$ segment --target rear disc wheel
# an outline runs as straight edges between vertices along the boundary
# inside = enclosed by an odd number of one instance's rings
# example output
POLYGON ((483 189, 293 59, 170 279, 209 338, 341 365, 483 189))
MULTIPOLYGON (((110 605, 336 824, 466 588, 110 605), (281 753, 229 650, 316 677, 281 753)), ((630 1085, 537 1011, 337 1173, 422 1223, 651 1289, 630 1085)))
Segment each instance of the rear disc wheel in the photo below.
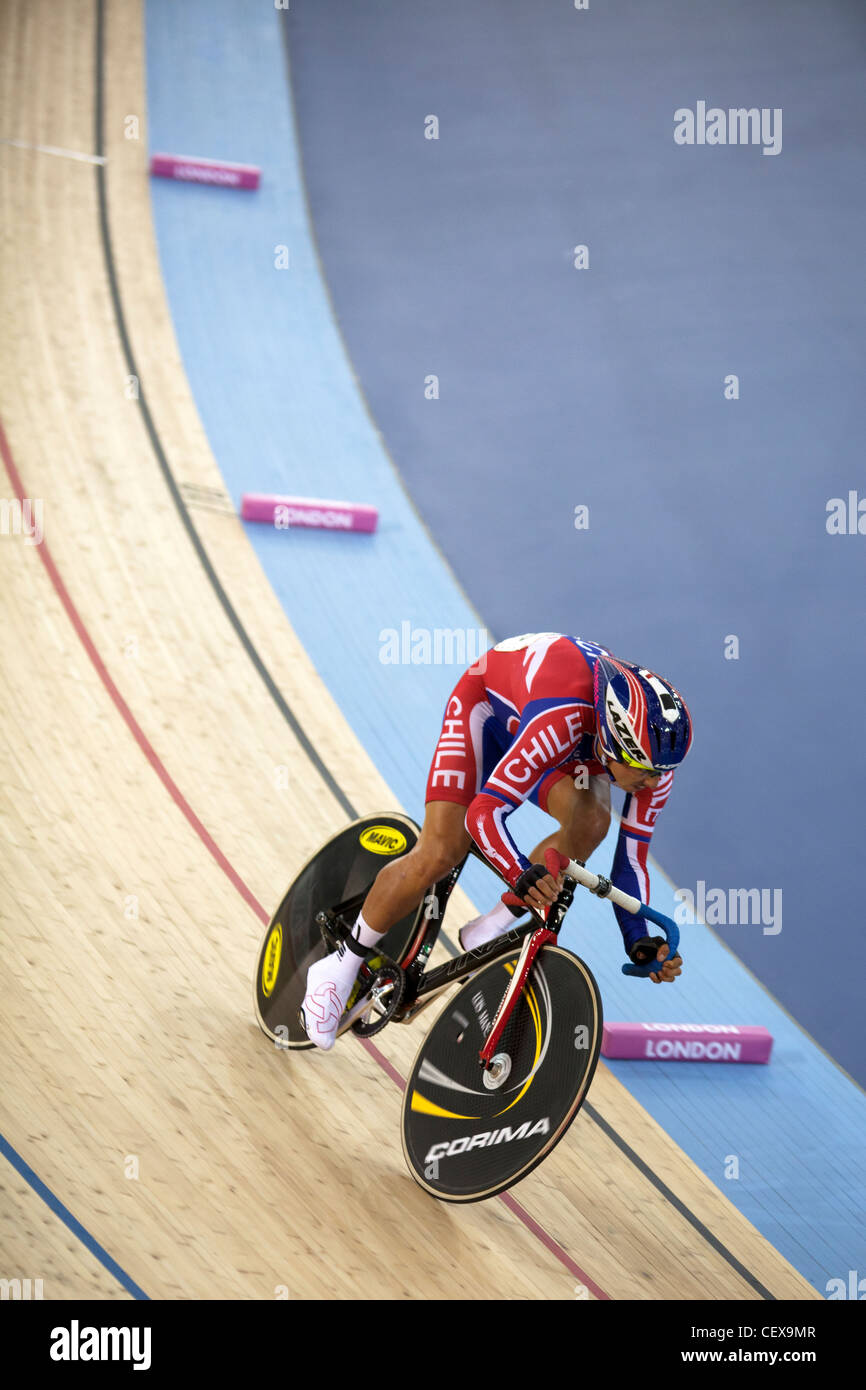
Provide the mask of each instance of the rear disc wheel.
MULTIPOLYGON (((296 1049, 313 1048, 299 1019, 309 966, 328 952, 316 916, 356 897, 362 901, 383 865, 411 851, 421 831, 414 821, 398 812, 368 816, 345 827, 315 853, 293 881, 273 917, 260 945, 254 984, 254 1005, 259 1026, 281 1048, 296 1049)), ((381 941, 382 952, 399 962, 418 934, 421 906, 391 928, 381 941)))

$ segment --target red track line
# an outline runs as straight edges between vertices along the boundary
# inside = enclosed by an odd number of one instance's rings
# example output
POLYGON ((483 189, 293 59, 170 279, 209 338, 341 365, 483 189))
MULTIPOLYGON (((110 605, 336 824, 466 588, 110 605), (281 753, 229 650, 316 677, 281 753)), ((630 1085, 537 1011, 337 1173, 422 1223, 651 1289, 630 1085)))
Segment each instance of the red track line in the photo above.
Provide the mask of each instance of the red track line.
MULTIPOLYGON (((133 736, 171 797, 187 819, 220 867, 244 899, 266 924, 269 920, 269 915, 231 865, 196 814, 170 775, 118 690, 95 646, 72 600, 43 539, 38 547, 39 553, 70 621, 99 677, 133 736)), ((2 422, 0 420, 0 452, 19 501, 23 505, 25 498, 22 482, 12 457, 2 422)))
MULTIPOLYGON (((499 1194, 499 1198, 506 1206, 549 1251, 561 1262, 578 1281, 589 1289, 598 1300, 608 1300, 610 1296, 597 1285, 509 1192, 499 1194)), ((368 1052, 397 1084, 401 1090, 405 1090, 406 1081, 369 1039, 361 1039, 368 1052)))
MULTIPOLYGON (((43 539, 37 548, 41 559, 71 623, 100 679, 130 732, 171 797, 216 862, 245 901, 265 925, 271 917, 233 867, 195 813, 164 765, 112 679, 87 630, 43 539)), ((508 1192, 498 1197, 541 1243, 578 1279, 600 1299, 610 1298, 579 1267, 554 1239, 541 1227, 508 1192)), ((23 484, 13 459, 3 425, 0 419, 0 451, 15 493, 22 506, 25 500, 23 484)), ((361 1040, 368 1053, 401 1090, 405 1090, 405 1079, 369 1040, 361 1040)))
POLYGON ((610 1296, 593 1281, 509 1192, 499 1193, 499 1198, 506 1206, 527 1228, 575 1277, 583 1285, 592 1292, 598 1300, 609 1300, 610 1296))

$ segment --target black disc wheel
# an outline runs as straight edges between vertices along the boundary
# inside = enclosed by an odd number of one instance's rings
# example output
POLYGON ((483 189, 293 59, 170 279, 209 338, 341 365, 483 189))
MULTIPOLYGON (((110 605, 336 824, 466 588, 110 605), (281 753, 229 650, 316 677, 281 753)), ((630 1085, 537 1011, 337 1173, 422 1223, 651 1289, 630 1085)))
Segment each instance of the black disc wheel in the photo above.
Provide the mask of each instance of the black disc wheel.
MULTIPOLYGON (((416 823, 404 815, 387 813, 364 818, 342 829, 311 858, 290 886, 271 921, 260 945, 254 982, 254 1000, 257 1019, 264 1032, 282 1048, 313 1048, 298 1017, 309 967, 328 951, 316 915, 353 899, 362 902, 382 866, 411 851, 420 832, 416 823)), ((421 906, 395 925, 380 943, 384 954, 399 962, 410 948, 420 929, 421 906)), ((357 909, 349 915, 353 922, 357 909)))
POLYGON ((586 1094, 597 1063, 602 1033, 602 1006, 597 984, 587 966, 571 952, 553 944, 541 950, 507 1023, 490 1070, 483 1070, 478 1056, 516 966, 519 952, 495 961, 472 976, 444 1008, 420 1048, 404 1096, 402 1123, 404 1154, 413 1177, 430 1194, 445 1201, 470 1202, 490 1197, 519 1181, 548 1155, 572 1122, 586 1094))

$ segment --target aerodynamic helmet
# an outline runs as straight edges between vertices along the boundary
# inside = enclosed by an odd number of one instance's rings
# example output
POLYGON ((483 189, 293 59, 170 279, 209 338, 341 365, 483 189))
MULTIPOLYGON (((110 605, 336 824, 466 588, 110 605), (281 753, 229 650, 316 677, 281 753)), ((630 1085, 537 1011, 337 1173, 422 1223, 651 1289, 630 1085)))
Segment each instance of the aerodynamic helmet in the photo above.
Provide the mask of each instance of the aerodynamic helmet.
POLYGON ((647 770, 664 771, 678 766, 688 753, 692 739, 691 717, 684 700, 675 688, 648 669, 607 656, 598 655, 594 673, 594 699, 599 740, 606 754, 629 765, 647 770))

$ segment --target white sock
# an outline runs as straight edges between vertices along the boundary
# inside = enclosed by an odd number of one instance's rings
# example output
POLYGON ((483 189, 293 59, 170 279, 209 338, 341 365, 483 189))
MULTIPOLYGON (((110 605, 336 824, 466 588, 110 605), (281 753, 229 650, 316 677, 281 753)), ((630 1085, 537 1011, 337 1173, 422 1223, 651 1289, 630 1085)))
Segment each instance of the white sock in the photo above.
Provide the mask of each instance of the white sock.
MULTIPOLYGON (((327 966, 321 964, 320 969, 342 987, 354 982, 362 962, 362 957, 344 945, 323 959, 328 962, 327 966)), ((366 950, 374 947, 384 934, 373 931, 365 921, 360 913, 351 934, 366 950)))
POLYGON ((378 932, 369 926, 361 911, 352 930, 352 936, 363 946, 369 949, 377 945, 385 934, 384 932, 378 932))

